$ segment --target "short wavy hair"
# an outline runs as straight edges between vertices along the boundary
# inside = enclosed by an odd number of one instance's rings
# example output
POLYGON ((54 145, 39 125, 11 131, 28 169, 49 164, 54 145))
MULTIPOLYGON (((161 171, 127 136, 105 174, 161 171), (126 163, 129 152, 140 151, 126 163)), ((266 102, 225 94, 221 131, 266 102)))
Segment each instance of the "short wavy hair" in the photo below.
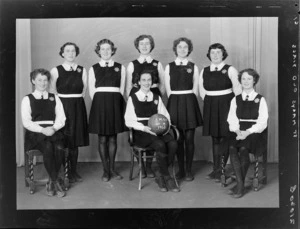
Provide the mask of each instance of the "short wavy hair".
POLYGON ((31 81, 35 80, 38 74, 45 75, 47 78, 49 82, 50 80, 50 78, 51 76, 49 71, 45 69, 41 68, 37 69, 34 69, 30 74, 30 81, 33 85, 33 82, 31 81))
POLYGON ((183 37, 181 37, 179 38, 175 40, 174 39, 173 46, 173 50, 176 56, 178 56, 177 52, 177 48, 178 44, 182 41, 186 43, 187 43, 189 51, 188 49, 188 53, 187 55, 188 57, 193 50, 193 44, 191 40, 187 38, 183 37))
POLYGON ((64 44, 63 44, 60 49, 59 54, 63 59, 64 57, 62 55, 64 52, 65 47, 69 45, 71 45, 75 47, 76 55, 77 56, 79 55, 80 51, 79 47, 74 43, 72 42, 68 42, 64 44))
POLYGON ((112 56, 116 53, 117 47, 116 48, 114 44, 111 40, 107 39, 103 39, 101 40, 97 43, 94 51, 95 51, 97 55, 101 58, 100 52, 100 48, 102 44, 109 44, 111 47, 112 53, 111 57, 112 56))
POLYGON ((228 57, 228 53, 223 45, 219 43, 215 43, 211 45, 210 44, 207 54, 208 59, 211 61, 210 55, 210 51, 213 49, 220 49, 222 51, 223 55, 222 61, 223 60, 224 60, 228 57))
POLYGON ((149 39, 151 47, 151 50, 150 51, 151 53, 155 46, 154 38, 150 35, 146 35, 144 34, 139 36, 134 40, 134 45, 136 49, 140 52, 138 46, 139 46, 139 42, 142 40, 147 39, 145 38, 149 39))
POLYGON ((254 83, 253 87, 254 86, 258 83, 260 76, 257 72, 257 71, 251 68, 246 68, 248 69, 241 70, 238 75, 238 79, 241 84, 241 79, 244 72, 245 74, 245 72, 252 76, 253 76, 254 83))

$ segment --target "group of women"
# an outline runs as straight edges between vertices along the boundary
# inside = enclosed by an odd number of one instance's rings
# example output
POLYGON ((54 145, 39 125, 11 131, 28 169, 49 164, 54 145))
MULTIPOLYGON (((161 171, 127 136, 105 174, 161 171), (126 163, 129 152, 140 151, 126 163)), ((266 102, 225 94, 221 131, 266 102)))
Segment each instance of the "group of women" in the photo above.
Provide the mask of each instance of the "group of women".
POLYGON ((234 67, 223 63, 228 55, 224 46, 218 43, 213 44, 209 47, 207 56, 211 62, 210 66, 206 67, 199 73, 198 67, 188 59, 193 49, 192 41, 184 36, 173 41, 173 48, 176 58, 163 69, 161 62, 152 58, 151 53, 155 46, 154 40, 151 35, 141 35, 135 39, 134 44, 139 53, 139 57, 128 65, 127 69, 112 59, 117 49, 112 41, 105 39, 98 41, 95 51, 101 60, 87 70, 74 62, 79 53, 79 48, 76 44, 68 42, 61 47, 59 54, 64 60, 63 64, 52 69, 50 74, 47 70, 41 69, 34 70, 29 77, 35 88, 34 92, 24 97, 22 104, 22 121, 26 130, 25 139, 25 150, 38 149, 43 152, 45 166, 50 178, 45 190, 49 196, 63 197, 65 193, 58 179, 58 173, 63 160, 61 151, 68 148, 71 166, 70 182, 81 182, 82 178, 77 171, 78 147, 89 145, 89 133, 98 135, 98 149, 103 166, 102 180, 106 182, 112 178, 123 179, 116 170, 114 165, 117 148, 117 134, 128 130, 127 127, 134 129, 135 144, 142 147, 152 147, 156 152, 156 160, 159 167, 156 176, 152 169, 152 159, 147 159, 143 177, 155 177, 160 191, 179 191, 174 178, 170 176, 168 167, 177 155, 179 168, 176 178, 187 181, 193 181, 192 166, 195 148, 194 143, 195 128, 203 125, 203 136, 212 136, 213 148, 213 170, 206 178, 219 182, 221 174, 221 157, 224 156, 226 162, 229 155, 237 178, 237 184, 230 192, 235 199, 244 195, 244 182, 249 163, 249 153, 262 153, 266 146, 266 133, 268 114, 265 98, 255 92, 254 87, 260 77, 254 69, 245 69, 239 73, 234 67), (156 112, 165 115, 171 124, 176 126, 180 133, 180 138, 177 142, 169 133, 158 137, 147 125, 147 120, 156 112), (89 118, 87 116, 84 98, 88 86, 92 103, 89 118), (204 102, 203 117, 200 110, 197 98, 198 90, 204 102), (168 99, 166 108, 161 97, 166 92, 168 99), (49 93, 46 91, 50 81, 49 93))

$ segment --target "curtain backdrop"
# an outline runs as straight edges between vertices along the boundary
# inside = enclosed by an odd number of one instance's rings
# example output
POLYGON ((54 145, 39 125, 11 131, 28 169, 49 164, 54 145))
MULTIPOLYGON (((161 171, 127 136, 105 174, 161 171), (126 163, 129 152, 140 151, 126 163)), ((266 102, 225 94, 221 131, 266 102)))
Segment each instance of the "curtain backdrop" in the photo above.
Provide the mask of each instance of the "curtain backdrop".
MULTIPOLYGON (((269 126, 269 150, 268 161, 273 162, 278 162, 278 103, 277 97, 278 67, 278 22, 277 18, 89 18, 87 19, 17 19, 17 40, 16 101, 17 165, 22 165, 24 161, 23 150, 23 135, 20 114, 20 105, 22 97, 31 92, 31 85, 29 81, 29 72, 36 68, 43 68, 50 69, 62 63, 63 59, 58 54, 61 46, 66 42, 71 41, 76 43, 80 48, 80 53, 75 62, 88 69, 100 60, 94 52, 95 44, 103 38, 111 39, 118 49, 113 59, 127 67, 128 63, 137 57, 138 53, 133 44, 134 39, 141 34, 151 34, 155 40, 155 47, 152 53, 152 57, 162 62, 163 66, 174 60, 175 56, 172 50, 173 41, 179 37, 187 37, 193 41, 194 49, 189 58, 201 69, 209 64, 206 54, 210 44, 217 42, 222 43, 226 48, 229 54, 225 62, 241 70, 249 67, 257 69, 261 76, 261 79, 257 86, 257 91, 265 96, 268 104, 270 117, 269 126)), ((202 136, 202 127, 196 129, 195 142, 195 160, 212 160, 211 151, 211 138, 202 136)), ((97 150, 97 135, 90 135, 90 146, 80 148, 79 161, 100 161, 97 150)), ((116 161, 128 161, 130 154, 128 143, 128 133, 126 132, 118 135, 118 147, 116 161)), ((91 107, 91 101, 87 93, 85 99, 88 115, 91 107)), ((199 106, 203 112, 203 102, 198 95, 199 106)), ((166 96, 162 99, 166 102, 166 96)))

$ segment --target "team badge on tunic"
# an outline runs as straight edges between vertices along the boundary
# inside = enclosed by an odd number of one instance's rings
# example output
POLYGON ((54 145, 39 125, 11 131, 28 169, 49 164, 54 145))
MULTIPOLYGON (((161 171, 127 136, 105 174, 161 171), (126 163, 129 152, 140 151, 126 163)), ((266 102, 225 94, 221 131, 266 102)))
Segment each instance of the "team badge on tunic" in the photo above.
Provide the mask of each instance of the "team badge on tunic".
POLYGON ((120 69, 117 67, 114 69, 116 72, 119 72, 120 69))
POLYGON ((49 97, 50 102, 51 101, 54 101, 55 100, 54 97, 50 96, 52 97, 49 97))
POLYGON ((225 69, 223 70, 222 71, 223 74, 227 73, 227 70, 225 69))
POLYGON ((188 68, 187 71, 189 73, 193 72, 192 71, 192 69, 188 68))
POLYGON ((80 73, 82 70, 79 68, 77 68, 77 72, 80 73))
POLYGON ((261 100, 258 98, 257 98, 253 101, 256 103, 257 103, 261 100))
POLYGON ((153 66, 157 66, 157 63, 155 62, 154 61, 153 66))
POLYGON ((154 100, 154 104, 157 105, 158 104, 158 100, 154 100))

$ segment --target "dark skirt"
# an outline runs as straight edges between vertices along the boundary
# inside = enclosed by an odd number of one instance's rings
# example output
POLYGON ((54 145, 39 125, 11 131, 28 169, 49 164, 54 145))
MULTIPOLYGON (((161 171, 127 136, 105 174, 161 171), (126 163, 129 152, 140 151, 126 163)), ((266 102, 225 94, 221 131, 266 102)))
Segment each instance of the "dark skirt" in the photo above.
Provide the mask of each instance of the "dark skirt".
POLYGON ((89 132, 94 134, 105 135, 113 135, 126 131, 124 118, 125 110, 125 103, 124 99, 120 93, 112 92, 96 92, 93 99, 89 119, 89 132))
POLYGON ((166 143, 174 139, 171 134, 168 133, 168 134, 161 136, 156 136, 142 131, 134 130, 133 135, 135 145, 139 146, 140 147, 147 147, 155 141, 158 140, 162 140, 166 143))
POLYGON ((167 107, 167 109, 170 115, 171 119, 171 123, 181 130, 192 129, 203 125, 202 115, 199 106, 197 99, 194 93, 190 93, 192 94, 171 94, 168 100, 167 107))
POLYGON ((228 141, 229 146, 233 146, 237 148, 246 147, 244 148, 248 149, 249 153, 259 156, 261 156, 267 149, 267 137, 268 139, 267 129, 266 129, 261 133, 254 133, 249 135, 246 139, 242 140, 236 140, 236 133, 232 132, 231 131, 228 137, 229 141, 229 143, 228 141))
MULTIPOLYGON (((154 87, 149 89, 151 90, 151 91, 156 94, 160 96, 161 96, 161 95, 160 91, 158 87, 154 87)), ((129 95, 131 96, 138 91, 139 91, 140 88, 134 87, 132 87, 132 88, 129 95)))
POLYGON ((60 130, 56 132, 51 136, 47 136, 41 133, 36 132, 32 132, 28 130, 25 130, 25 151, 36 149, 35 147, 45 141, 45 142, 48 141, 55 143, 59 142, 61 144, 66 145, 65 142, 65 138, 63 132, 60 130))
POLYGON ((224 137, 228 135, 229 133, 229 125, 227 121, 231 101, 234 96, 234 92, 229 94, 220 96, 210 96, 206 95, 204 99, 203 117, 204 121, 203 128, 203 136, 224 137))
POLYGON ((88 128, 87 115, 85 103, 83 98, 60 98, 62 102, 64 109, 66 117, 66 121, 65 126, 63 129, 64 135, 65 133, 67 146, 69 148, 73 148, 81 146, 85 146, 89 145, 89 137, 88 128))

